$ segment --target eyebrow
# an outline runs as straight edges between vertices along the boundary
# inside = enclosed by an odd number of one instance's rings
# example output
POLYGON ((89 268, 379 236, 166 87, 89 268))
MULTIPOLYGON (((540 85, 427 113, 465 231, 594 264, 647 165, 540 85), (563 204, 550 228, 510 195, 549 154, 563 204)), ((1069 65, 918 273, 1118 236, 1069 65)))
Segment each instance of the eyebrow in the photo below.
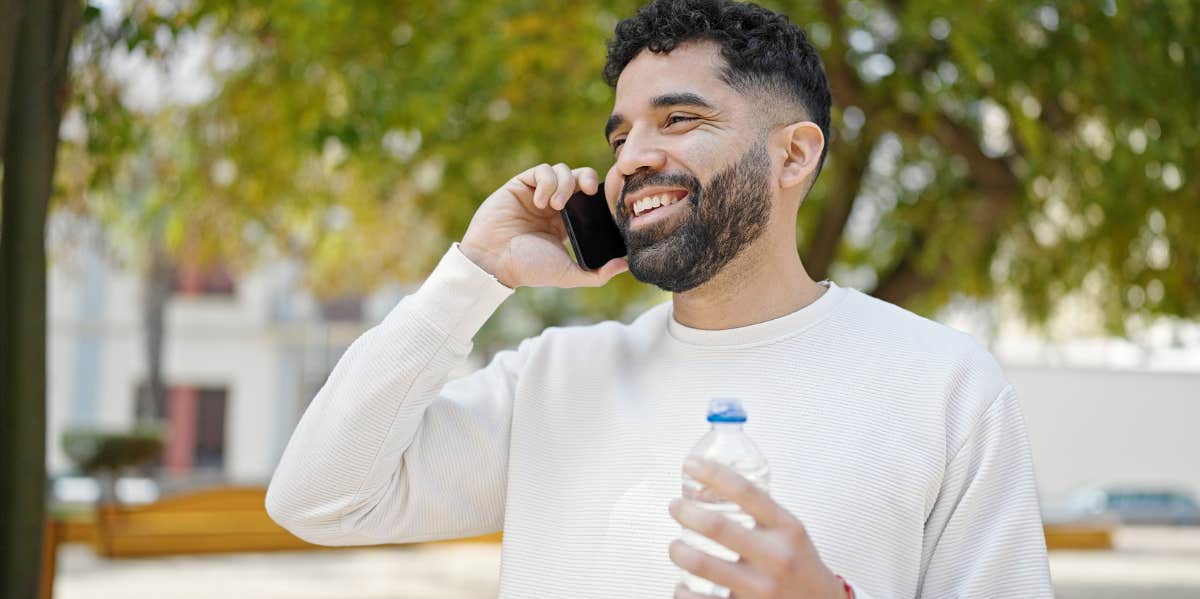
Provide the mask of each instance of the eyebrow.
MULTIPOLYGON (((676 106, 690 106, 713 110, 713 105, 697 94, 690 92, 675 92, 657 96, 650 101, 652 108, 660 108, 676 106)), ((605 139, 608 140, 613 131, 625 123, 627 119, 615 112, 608 120, 605 127, 605 139)))

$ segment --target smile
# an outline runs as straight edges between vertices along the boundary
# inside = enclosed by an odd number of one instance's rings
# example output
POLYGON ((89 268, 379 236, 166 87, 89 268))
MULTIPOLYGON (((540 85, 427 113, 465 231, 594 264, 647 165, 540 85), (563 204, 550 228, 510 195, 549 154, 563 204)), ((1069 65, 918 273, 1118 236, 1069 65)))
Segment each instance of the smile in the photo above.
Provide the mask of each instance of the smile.
POLYGON ((689 194, 685 191, 681 191, 651 195, 633 203, 633 216, 630 221, 630 228, 636 228, 668 218, 673 214, 682 210, 682 206, 686 205, 689 194))
POLYGON ((682 200, 687 197, 687 192, 680 190, 651 195, 634 202, 633 207, 633 212, 635 216, 640 216, 655 209, 668 206, 682 200))

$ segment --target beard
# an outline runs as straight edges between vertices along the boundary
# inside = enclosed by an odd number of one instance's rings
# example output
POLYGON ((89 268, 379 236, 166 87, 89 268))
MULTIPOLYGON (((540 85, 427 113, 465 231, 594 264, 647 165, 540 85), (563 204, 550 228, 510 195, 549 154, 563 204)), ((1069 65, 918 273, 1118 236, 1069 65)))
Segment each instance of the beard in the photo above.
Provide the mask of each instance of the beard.
POLYGON ((629 177, 617 206, 616 223, 627 245, 629 270, 638 280, 675 293, 688 291, 710 280, 766 230, 769 221, 771 203, 768 190, 769 160, 764 139, 759 139, 736 163, 716 173, 706 186, 691 175, 683 173, 651 173, 629 177), (676 186, 688 190, 688 206, 684 213, 673 218, 630 231, 630 218, 624 202, 625 195, 651 185, 676 186))

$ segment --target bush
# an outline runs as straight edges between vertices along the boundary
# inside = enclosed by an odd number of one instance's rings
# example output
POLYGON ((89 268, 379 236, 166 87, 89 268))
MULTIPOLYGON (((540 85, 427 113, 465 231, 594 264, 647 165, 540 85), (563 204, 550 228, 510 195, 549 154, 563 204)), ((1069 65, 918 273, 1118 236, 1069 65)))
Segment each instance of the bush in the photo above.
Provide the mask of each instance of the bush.
POLYGON ((163 449, 164 429, 156 427, 141 427, 125 432, 116 432, 91 429, 69 429, 62 434, 62 445, 65 452, 82 474, 91 475, 102 473, 115 474, 126 468, 138 466, 154 459, 160 455, 163 449))

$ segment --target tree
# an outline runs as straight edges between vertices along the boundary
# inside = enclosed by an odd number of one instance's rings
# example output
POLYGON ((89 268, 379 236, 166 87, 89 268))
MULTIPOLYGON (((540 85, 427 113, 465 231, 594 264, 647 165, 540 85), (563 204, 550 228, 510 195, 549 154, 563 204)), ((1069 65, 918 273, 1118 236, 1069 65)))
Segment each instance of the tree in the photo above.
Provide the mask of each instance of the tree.
POLYGON ((1081 293, 1098 307, 1109 329, 1122 330, 1128 314, 1194 315, 1200 306, 1197 240, 1183 229, 1195 217, 1200 182, 1183 175, 1200 161, 1200 132, 1183 98, 1195 97, 1200 87, 1193 73, 1200 58, 1187 40, 1196 37, 1197 9, 1187 2, 1137 2, 1099 7, 1084 2, 986 4, 941 2, 884 2, 878 5, 824 0, 810 19, 833 32, 825 46, 826 64, 843 114, 832 153, 848 173, 812 208, 818 214, 807 253, 815 267, 867 265, 878 297, 928 310, 945 302, 954 291, 986 298, 1002 292, 1016 297, 1023 312, 1037 321, 1052 315, 1066 294, 1081 293), (855 229, 847 219, 870 202, 880 222, 871 235, 845 239, 855 229), (885 167, 873 173, 868 167, 878 159, 885 167))
MULTIPOLYGON (((804 26, 825 60, 836 104, 829 162, 799 217, 800 253, 815 276, 827 276, 928 314, 957 295, 1012 299, 1021 314, 1037 322, 1056 315, 1068 295, 1094 307, 1096 326, 1121 331, 1131 315, 1188 317, 1200 308, 1200 242, 1185 229, 1197 216, 1199 127, 1189 115, 1200 88, 1197 9, 1187 0, 1117 2, 951 2, 944 0, 764 1, 804 26)), ((386 278, 418 279, 462 231, 480 200, 510 174, 541 160, 606 167, 612 161, 599 133, 613 98, 598 76, 611 26, 642 3, 628 0, 586 5, 548 0, 254 2, 239 0, 199 0, 180 6, 136 4, 103 35, 85 36, 97 57, 118 47, 160 60, 183 42, 208 39, 215 90, 209 101, 176 110, 172 118, 129 118, 100 70, 78 97, 90 133, 83 167, 111 183, 128 169, 107 139, 172 138, 153 202, 128 207, 127 193, 96 193, 73 204, 98 214, 155 214, 164 219, 168 252, 206 247, 246 263, 264 245, 307 259, 310 286, 331 294, 371 287, 386 278)), ((481 338, 494 347, 571 318, 621 317, 666 296, 623 275, 605 288, 559 292, 523 289, 503 311, 537 306, 543 317, 520 328, 495 318, 481 338)))
POLYGON ((0 365, 0 500, 0 591, 6 597, 35 598, 38 588, 45 507, 45 285, 44 223, 51 193, 60 118, 66 101, 67 58, 81 7, 74 1, 32 1, 6 0, 0 6, 0 114, 0 147, 3 151, 2 226, 0 233, 0 365))
MULTIPOLYGON (((1198 90, 1197 10, 1186 0, 1102 5, 1082 1, 977 3, 922 1, 823 0, 816 2, 765 2, 805 26, 824 58, 836 101, 830 160, 799 218, 800 249, 808 268, 927 314, 958 294, 981 298, 1009 296, 1032 321, 1049 318, 1067 295, 1082 296, 1099 310, 1097 325, 1120 331, 1130 314, 1190 316, 1200 307, 1197 239, 1185 229, 1197 214, 1199 128, 1189 114, 1198 90)), ((216 90, 210 100, 180 112, 169 129, 181 148, 170 168, 170 221, 196 239, 253 247, 270 245, 308 259, 310 284, 329 293, 368 287, 385 278, 419 278, 462 231, 479 201, 511 174, 540 161, 593 165, 603 171, 611 161, 599 131, 611 105, 611 93, 598 77, 613 24, 641 4, 630 0, 588 4, 527 0, 266 3, 237 0, 199 0, 167 14, 141 4, 117 27, 150 56, 191 35, 215 41, 211 56, 216 90)), ((665 296, 624 275, 602 289, 563 292, 521 291, 516 301, 545 311, 543 321, 499 335, 507 341, 574 316, 618 317, 665 296)), ((88 123, 109 112, 104 102, 93 102, 88 123)))

